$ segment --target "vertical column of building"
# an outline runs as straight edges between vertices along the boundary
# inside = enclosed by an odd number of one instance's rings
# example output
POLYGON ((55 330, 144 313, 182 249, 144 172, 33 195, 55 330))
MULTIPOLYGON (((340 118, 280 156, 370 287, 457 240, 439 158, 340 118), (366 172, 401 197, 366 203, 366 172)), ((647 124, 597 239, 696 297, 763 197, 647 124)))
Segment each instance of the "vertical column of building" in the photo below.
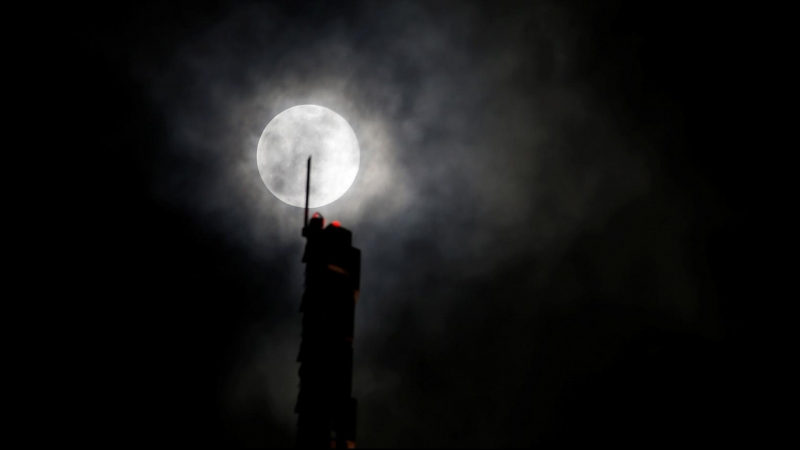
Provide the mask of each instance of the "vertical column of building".
POLYGON ((308 240, 303 260, 306 265, 306 285, 301 307, 303 315, 303 333, 299 356, 301 385, 296 410, 298 414, 297 446, 305 448, 355 448, 356 401, 351 397, 352 385, 353 341, 355 302, 358 296, 360 279, 360 251, 351 246, 352 236, 350 232, 334 223, 323 229, 323 218, 316 213, 306 228, 305 236, 308 240))

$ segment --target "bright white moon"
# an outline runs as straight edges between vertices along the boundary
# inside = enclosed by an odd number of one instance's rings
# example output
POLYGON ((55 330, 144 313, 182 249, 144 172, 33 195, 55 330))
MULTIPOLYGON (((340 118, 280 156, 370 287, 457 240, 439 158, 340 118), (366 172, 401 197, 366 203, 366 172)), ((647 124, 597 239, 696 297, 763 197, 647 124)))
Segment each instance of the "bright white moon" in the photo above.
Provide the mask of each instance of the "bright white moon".
POLYGON ((301 105, 287 109, 272 119, 262 133, 257 150, 257 164, 262 180, 270 191, 279 199, 288 204, 299 207, 305 207, 306 170, 308 157, 312 155, 312 164, 309 207, 318 207, 331 203, 343 195, 352 184, 358 171, 360 160, 360 151, 357 139, 351 127, 341 116, 326 108, 314 105, 301 105))

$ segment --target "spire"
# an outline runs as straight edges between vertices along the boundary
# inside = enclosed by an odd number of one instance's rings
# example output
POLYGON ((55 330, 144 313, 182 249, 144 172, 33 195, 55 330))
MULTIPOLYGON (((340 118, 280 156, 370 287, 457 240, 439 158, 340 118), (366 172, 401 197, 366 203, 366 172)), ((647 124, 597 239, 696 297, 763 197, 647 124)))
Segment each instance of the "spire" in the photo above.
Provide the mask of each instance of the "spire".
POLYGON ((308 223, 308 216, 309 200, 310 182, 311 160, 311 156, 309 156, 307 162, 307 171, 306 194, 305 208, 304 217, 304 230, 308 223))

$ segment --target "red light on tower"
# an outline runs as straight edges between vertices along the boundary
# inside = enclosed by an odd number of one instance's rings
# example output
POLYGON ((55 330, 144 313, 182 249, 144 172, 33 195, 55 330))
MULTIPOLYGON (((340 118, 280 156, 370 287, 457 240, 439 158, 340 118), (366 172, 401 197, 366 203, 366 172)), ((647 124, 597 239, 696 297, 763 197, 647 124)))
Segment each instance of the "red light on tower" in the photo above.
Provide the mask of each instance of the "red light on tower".
POLYGON ((335 227, 340 227, 341 225, 339 221, 334 221, 330 224, 335 227))

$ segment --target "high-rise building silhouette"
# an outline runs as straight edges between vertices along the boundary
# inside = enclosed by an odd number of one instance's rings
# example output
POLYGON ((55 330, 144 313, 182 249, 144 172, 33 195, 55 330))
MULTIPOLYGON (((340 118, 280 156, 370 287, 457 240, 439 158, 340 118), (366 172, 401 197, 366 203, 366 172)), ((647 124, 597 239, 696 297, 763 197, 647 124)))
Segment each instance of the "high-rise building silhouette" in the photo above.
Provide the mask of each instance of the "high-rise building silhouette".
POLYGON ((305 288, 300 309, 303 314, 302 341, 298 357, 300 381, 300 390, 295 411, 298 415, 297 448, 355 448, 356 400, 351 397, 352 382, 354 320, 355 304, 358 299, 360 278, 360 251, 352 246, 352 233, 335 221, 325 227, 323 217, 317 213, 308 222, 306 209, 306 223, 302 234, 307 240, 303 261, 305 265, 305 288))

